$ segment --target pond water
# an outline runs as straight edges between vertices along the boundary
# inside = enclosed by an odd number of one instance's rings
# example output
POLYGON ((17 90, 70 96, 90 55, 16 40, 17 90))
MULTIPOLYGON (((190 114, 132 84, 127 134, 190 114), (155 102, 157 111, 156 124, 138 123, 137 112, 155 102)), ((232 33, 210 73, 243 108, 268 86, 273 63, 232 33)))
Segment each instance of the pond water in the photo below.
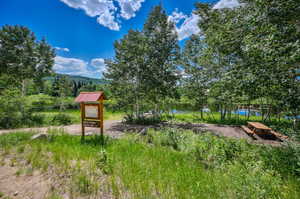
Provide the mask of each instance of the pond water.
POLYGON ((295 117, 293 116, 285 116, 286 119, 300 119, 300 115, 299 115, 295 117))
MULTIPOLYGON (((239 109, 236 111, 231 112, 234 114, 235 114, 244 115, 242 116, 247 116, 248 114, 248 110, 246 109, 239 109)), ((169 111, 173 114, 179 114, 188 113, 192 111, 182 110, 172 109, 174 110, 169 111)), ((250 110, 250 115, 253 116, 261 116, 261 115, 258 111, 250 110)), ((203 112, 210 112, 210 109, 206 108, 205 109, 204 107, 203 112)), ((200 114, 200 111, 196 111, 194 112, 199 112, 200 114)))
MULTIPOLYGON (((181 110, 174 109, 170 111, 170 113, 175 114, 182 114, 194 112, 199 112, 200 114, 200 111, 196 111, 182 110, 181 110)), ((248 116, 248 110, 246 109, 238 109, 238 110, 231 112, 234 114, 238 114, 242 116, 248 116)), ((250 110, 250 116, 261 116, 261 113, 257 111, 253 110, 250 110)), ((285 116, 285 119, 294 119, 296 118, 292 116, 285 116)), ((207 108, 205 108, 204 107, 203 112, 209 112, 211 111, 207 108)), ((300 115, 299 115, 295 117, 298 118, 296 119, 300 119, 300 115)))
MULTIPOLYGON (((236 114, 237 114, 245 116, 247 116, 249 112, 249 110, 245 109, 239 109, 231 113, 236 114)), ((254 110, 250 110, 250 116, 261 116, 260 112, 254 110)))

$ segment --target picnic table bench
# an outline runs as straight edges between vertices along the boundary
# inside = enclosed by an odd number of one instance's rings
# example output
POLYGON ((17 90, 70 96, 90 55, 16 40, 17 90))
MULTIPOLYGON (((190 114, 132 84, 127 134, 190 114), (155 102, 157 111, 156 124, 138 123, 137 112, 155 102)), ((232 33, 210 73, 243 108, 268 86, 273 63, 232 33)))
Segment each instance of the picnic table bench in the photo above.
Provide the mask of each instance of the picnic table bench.
POLYGON ((248 125, 246 126, 241 126, 242 129, 248 134, 252 136, 256 134, 259 135, 269 135, 277 137, 279 139, 287 139, 288 137, 274 131, 269 127, 259 122, 247 122, 248 125))

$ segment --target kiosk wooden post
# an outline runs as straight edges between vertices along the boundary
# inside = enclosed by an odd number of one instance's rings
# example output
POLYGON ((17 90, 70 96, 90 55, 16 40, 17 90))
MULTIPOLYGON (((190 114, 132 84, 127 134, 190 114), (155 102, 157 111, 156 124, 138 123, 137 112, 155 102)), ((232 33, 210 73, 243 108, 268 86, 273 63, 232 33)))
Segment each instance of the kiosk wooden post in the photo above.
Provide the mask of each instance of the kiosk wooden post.
POLYGON ((104 126, 103 110, 104 110, 103 102, 106 98, 103 92, 81 92, 77 98, 76 96, 75 102, 79 102, 80 104, 81 116, 81 122, 82 140, 84 140, 85 134, 85 127, 95 127, 100 128, 100 133, 103 140, 104 126))

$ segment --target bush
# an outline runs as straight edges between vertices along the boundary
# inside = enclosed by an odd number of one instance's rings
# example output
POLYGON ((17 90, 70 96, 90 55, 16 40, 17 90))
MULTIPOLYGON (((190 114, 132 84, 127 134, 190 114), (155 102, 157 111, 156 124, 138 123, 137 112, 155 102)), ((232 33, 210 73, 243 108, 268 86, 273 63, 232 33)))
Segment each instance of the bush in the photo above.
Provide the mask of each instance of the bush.
POLYGON ((56 99, 55 97, 53 109, 61 109, 62 104, 64 108, 65 109, 77 109, 79 106, 79 104, 75 102, 73 97, 67 97, 63 98, 61 97, 57 97, 56 99))
POLYGON ((41 114, 32 114, 31 119, 30 117, 31 121, 31 125, 35 126, 44 124, 45 120, 45 115, 41 114))
POLYGON ((161 122, 162 122, 162 118, 157 116, 141 116, 137 117, 131 114, 127 114, 124 118, 125 123, 130 124, 148 125, 157 124, 161 122))
POLYGON ((197 140, 198 136, 191 131, 184 131, 177 129, 169 128, 167 128, 160 131, 156 131, 152 129, 148 131, 147 137, 147 141, 154 144, 158 146, 166 146, 171 147, 175 150, 181 151, 190 152, 194 149, 195 145, 195 141, 197 140))
POLYGON ((54 107, 55 102, 55 98, 51 96, 43 94, 36 94, 38 95, 34 95, 26 96, 26 101, 30 104, 33 111, 44 111, 54 107))
POLYGON ((60 114, 56 114, 53 118, 51 122, 54 125, 66 125, 71 124, 72 120, 71 122, 71 117, 69 115, 62 113, 58 113, 60 114))
POLYGON ((25 98, 21 96, 20 91, 16 89, 10 89, 12 90, 7 89, 2 92, 0 98, 0 128, 6 128, 4 129, 10 128, 23 127, 21 126, 31 125, 33 120, 36 120, 37 118, 33 116, 30 104, 28 102, 25 98))

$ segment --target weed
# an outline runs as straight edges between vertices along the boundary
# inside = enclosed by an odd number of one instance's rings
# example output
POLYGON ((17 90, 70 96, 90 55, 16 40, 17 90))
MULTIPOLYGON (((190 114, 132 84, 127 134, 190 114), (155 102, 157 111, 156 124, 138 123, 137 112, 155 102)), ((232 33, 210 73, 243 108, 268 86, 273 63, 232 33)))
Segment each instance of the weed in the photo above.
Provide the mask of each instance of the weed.
POLYGON ((10 159, 10 161, 9 166, 13 167, 16 166, 17 162, 16 158, 14 157, 10 159))
POLYGON ((52 191, 48 197, 45 198, 48 199, 62 199, 64 198, 57 193, 53 191, 52 191))
POLYGON ((52 124, 57 125, 67 125, 72 123, 72 119, 68 114, 60 113, 56 115, 55 115, 52 120, 52 124))
POLYGON ((105 149, 102 149, 98 154, 98 156, 96 160, 96 163, 97 167, 101 169, 104 174, 112 174, 112 169, 110 160, 107 153, 105 149))
POLYGON ((20 153, 24 153, 25 149, 25 146, 21 145, 22 146, 17 147, 17 152, 20 153))
POLYGON ((95 185, 92 181, 90 177, 89 178, 86 174, 80 173, 78 174, 73 177, 75 179, 73 179, 77 190, 82 194, 90 194, 94 191, 95 185))
POLYGON ((31 167, 28 167, 26 168, 24 173, 26 174, 24 175, 32 176, 34 171, 35 170, 31 167))
POLYGON ((24 174, 24 170, 22 169, 18 169, 15 174, 18 178, 21 174, 22 175, 23 172, 24 174))

